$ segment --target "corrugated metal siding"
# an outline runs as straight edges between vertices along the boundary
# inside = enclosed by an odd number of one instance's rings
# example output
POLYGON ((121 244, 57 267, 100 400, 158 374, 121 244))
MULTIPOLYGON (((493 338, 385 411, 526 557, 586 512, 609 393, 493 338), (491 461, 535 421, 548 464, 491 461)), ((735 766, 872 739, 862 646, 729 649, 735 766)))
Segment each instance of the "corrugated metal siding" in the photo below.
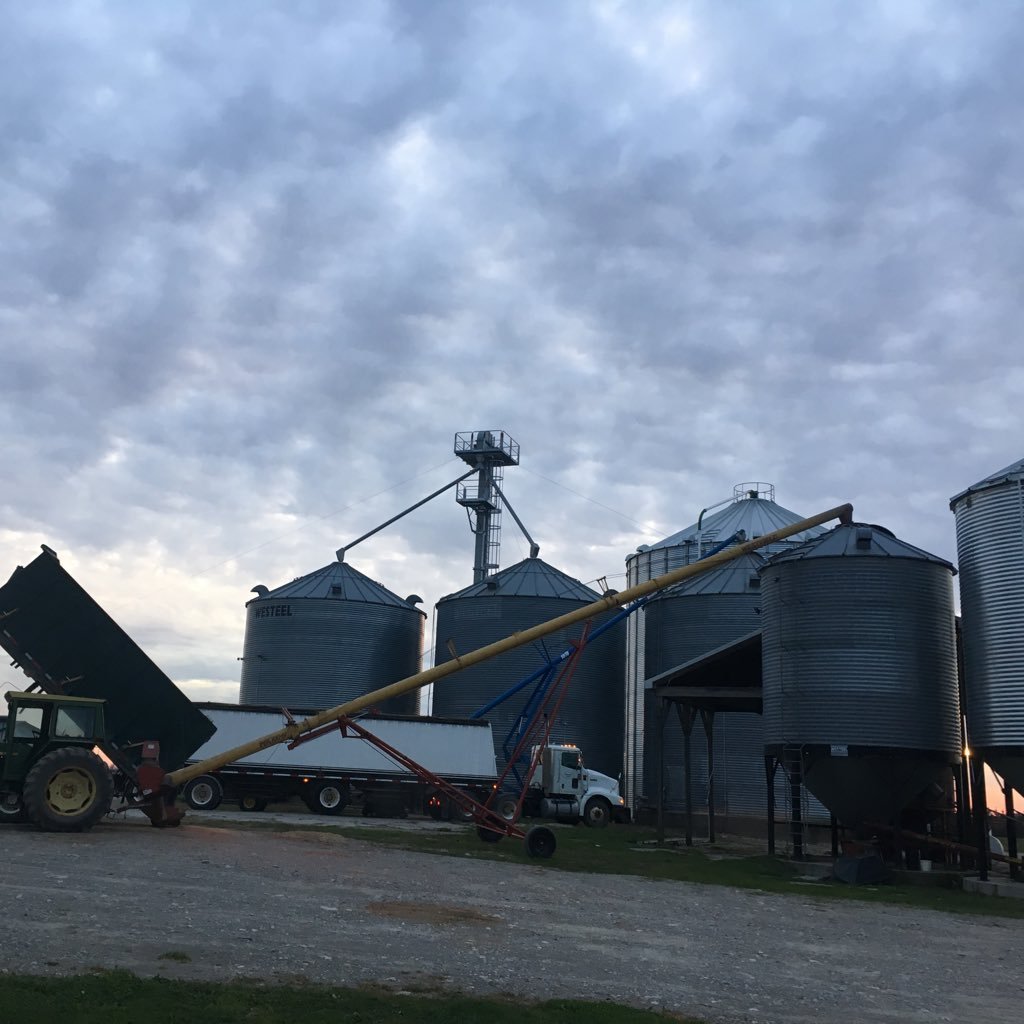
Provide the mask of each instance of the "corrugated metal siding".
MULTIPOLYGON (((759 593, 752 589, 749 593, 667 597, 653 601, 646 606, 646 669, 648 678, 689 661, 759 629, 759 593)), ((723 813, 763 813, 765 808, 764 754, 759 715, 719 714, 715 719, 716 804, 723 813)), ((683 809, 684 743, 681 728, 674 710, 667 723, 664 736, 667 783, 666 806, 673 810, 683 809)), ((644 792, 652 803, 657 795, 657 745, 652 695, 648 700, 644 746, 646 750, 644 792)), ((701 793, 700 800, 706 799, 707 783, 706 743, 700 721, 694 727, 691 749, 694 794, 701 793)), ((750 569, 740 569, 743 580, 750 576, 750 569)))
MULTIPOLYGON (((588 645, 580 659, 552 734, 552 742, 570 742, 581 746, 587 766, 614 777, 622 771, 623 708, 621 694, 624 631, 620 626, 588 645)), ((540 597, 492 596, 443 598, 437 605, 435 659, 437 665, 450 660, 449 641, 453 641, 457 653, 469 652, 589 603, 540 597)), ((535 670, 581 635, 581 624, 545 637, 542 646, 526 645, 440 680, 434 687, 433 713, 441 716, 466 717, 535 670)), ((488 716, 492 726, 499 763, 504 763, 501 747, 528 695, 525 691, 496 708, 488 716)))
POLYGON ((771 563, 762 572, 761 589, 765 742, 769 744, 842 744, 904 748, 944 752, 958 760, 960 751, 959 712, 951 571, 944 563, 909 558, 869 557, 809 558, 771 563))
POLYGON ((962 616, 965 681, 970 742, 976 747, 1024 746, 1024 483, 1018 479, 961 496, 955 505, 962 616))
MULTIPOLYGON (((717 714, 714 723, 715 760, 715 814, 742 817, 765 818, 767 813, 767 785, 763 755, 763 724, 760 716, 752 713, 717 714)), ((665 725, 666 756, 664 773, 666 810, 679 813, 685 811, 685 763, 683 735, 677 714, 673 709, 665 725)), ((694 813, 703 813, 707 803, 708 789, 707 745, 703 725, 698 717, 691 733, 691 790, 694 813)), ((647 803, 654 807, 657 800, 657 738, 652 727, 647 738, 645 774, 650 781, 646 796, 647 803)), ((789 812, 790 790, 781 767, 775 777, 776 821, 784 821, 789 812)), ((829 811, 812 796, 804 795, 804 820, 810 823, 829 823, 829 811)), ((656 722, 653 695, 648 691, 647 721, 656 722)))
MULTIPOLYGON (((268 597, 249 602, 243 652, 240 703, 279 706, 330 707, 419 672, 425 615, 408 605, 377 604, 354 600, 268 597)), ((381 710, 393 714, 417 714, 418 694, 414 692, 380 703, 381 710)))

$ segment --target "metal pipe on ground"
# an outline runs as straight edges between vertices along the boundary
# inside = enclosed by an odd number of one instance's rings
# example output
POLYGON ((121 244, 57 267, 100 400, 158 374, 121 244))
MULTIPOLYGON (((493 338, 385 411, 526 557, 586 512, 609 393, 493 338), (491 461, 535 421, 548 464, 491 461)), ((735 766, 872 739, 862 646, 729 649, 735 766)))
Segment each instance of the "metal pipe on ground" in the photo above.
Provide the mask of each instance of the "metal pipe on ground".
POLYGON ((688 578, 711 570, 740 556, 836 519, 845 525, 852 522, 853 506, 847 503, 753 539, 697 562, 684 566, 615 594, 608 594, 594 602, 461 656, 456 655, 454 659, 277 730, 263 737, 230 749, 220 754, 169 773, 164 779, 164 787, 173 789, 192 779, 267 748, 295 739, 305 733, 346 716, 351 716, 384 700, 436 682, 462 669, 474 665, 610 610, 624 605, 688 578))

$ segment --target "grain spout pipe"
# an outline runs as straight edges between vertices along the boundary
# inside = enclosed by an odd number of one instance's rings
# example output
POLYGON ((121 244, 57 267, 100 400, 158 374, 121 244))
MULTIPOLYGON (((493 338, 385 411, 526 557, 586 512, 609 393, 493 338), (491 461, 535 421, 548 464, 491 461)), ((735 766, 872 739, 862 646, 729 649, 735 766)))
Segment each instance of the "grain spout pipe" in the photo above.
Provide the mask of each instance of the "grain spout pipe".
POLYGON ((740 544, 702 560, 679 568, 615 594, 609 594, 594 602, 478 649, 455 657, 449 661, 282 728, 263 737, 235 747, 215 756, 177 770, 165 776, 163 787, 173 789, 195 778, 265 749, 293 740, 305 733, 347 716, 351 716, 380 702, 436 682, 454 673, 536 640, 653 593, 693 576, 709 571, 742 555, 793 536, 835 519, 846 525, 852 522, 853 505, 844 504, 740 544))

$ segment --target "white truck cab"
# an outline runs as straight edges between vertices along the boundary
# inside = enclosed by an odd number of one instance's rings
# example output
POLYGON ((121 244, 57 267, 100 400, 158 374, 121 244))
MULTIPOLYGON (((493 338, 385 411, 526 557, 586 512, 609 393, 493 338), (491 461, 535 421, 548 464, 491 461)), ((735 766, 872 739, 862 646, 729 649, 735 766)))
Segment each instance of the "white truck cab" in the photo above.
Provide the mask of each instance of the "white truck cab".
POLYGON ((615 779, 585 767, 581 749, 571 744, 553 744, 546 748, 530 782, 524 803, 524 815, 547 818, 566 823, 574 823, 581 820, 590 827, 603 827, 613 820, 628 820, 628 811, 615 779))

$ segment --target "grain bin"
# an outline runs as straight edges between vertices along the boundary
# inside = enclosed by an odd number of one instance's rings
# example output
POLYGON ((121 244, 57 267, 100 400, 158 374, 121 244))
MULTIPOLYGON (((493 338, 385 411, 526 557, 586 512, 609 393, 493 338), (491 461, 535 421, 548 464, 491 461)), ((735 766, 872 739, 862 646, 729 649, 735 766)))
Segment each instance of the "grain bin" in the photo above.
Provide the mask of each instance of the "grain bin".
POLYGON ((967 725, 970 746, 1017 791, 1024 791, 1024 459, 985 478, 951 499, 950 506, 955 515, 959 566, 967 725))
MULTIPOLYGON (((420 671, 425 613, 415 607, 419 597, 401 598, 348 564, 335 562, 272 590, 262 586, 253 589, 258 596, 248 602, 241 679, 240 702, 247 705, 296 706, 308 708, 328 708, 420 671)), ((417 714, 418 695, 412 692, 382 703, 379 710, 392 714, 417 714)))
MULTIPOLYGON (((452 653, 466 653, 600 599, 600 594, 539 558, 528 558, 437 602, 435 664, 451 661, 452 653)), ((623 653, 621 628, 614 628, 587 646, 579 660, 551 736, 552 742, 580 745, 587 765, 613 777, 621 772, 622 703, 620 685, 623 653)), ((484 664, 471 667, 442 680, 433 690, 433 714, 448 717, 467 717, 564 650, 583 633, 581 625, 553 633, 539 643, 509 651, 484 664)), ((499 764, 504 765, 502 745, 526 699, 522 693, 495 708, 487 716, 492 725, 499 764)))
POLYGON ((952 579, 955 570, 949 563, 897 539, 889 530, 871 524, 842 525, 790 552, 775 554, 761 572, 764 736, 766 753, 799 760, 806 787, 846 825, 888 821, 961 759, 959 705, 952 579))
MULTIPOLYGON (((694 614, 702 625, 684 625, 680 651, 673 651, 667 630, 656 627, 664 638, 649 657, 647 651, 649 605, 627 620, 625 700, 625 795, 630 806, 656 802, 657 745, 652 715, 653 697, 644 687, 645 680, 759 628, 757 591, 750 586, 751 571, 712 572, 713 583, 700 576, 664 600, 682 600, 677 611, 663 609, 654 613, 657 618, 683 620, 694 614), (686 656, 671 662, 676 652, 686 656)), ((803 517, 776 503, 774 485, 750 481, 734 486, 732 498, 704 510, 695 523, 651 546, 644 545, 626 559, 628 586, 635 585, 705 557, 713 548, 741 530, 748 540, 800 521, 803 517)), ((765 787, 760 723, 744 721, 744 715, 720 715, 715 722, 716 776, 721 780, 731 774, 734 784, 720 787, 723 793, 732 792, 737 813, 748 813, 765 787), (755 796, 739 800, 742 779, 750 779, 755 796)), ((664 737, 666 756, 666 806, 673 809, 683 806, 682 735, 672 717, 666 727, 664 737)), ((694 794, 706 786, 707 768, 703 734, 695 730, 692 763, 694 794)), ((818 527, 761 550, 764 555, 792 548, 823 531, 818 527)), ((760 554, 744 561, 747 567, 760 564, 760 554)), ((723 802, 720 809, 729 814, 733 809, 723 802)))

